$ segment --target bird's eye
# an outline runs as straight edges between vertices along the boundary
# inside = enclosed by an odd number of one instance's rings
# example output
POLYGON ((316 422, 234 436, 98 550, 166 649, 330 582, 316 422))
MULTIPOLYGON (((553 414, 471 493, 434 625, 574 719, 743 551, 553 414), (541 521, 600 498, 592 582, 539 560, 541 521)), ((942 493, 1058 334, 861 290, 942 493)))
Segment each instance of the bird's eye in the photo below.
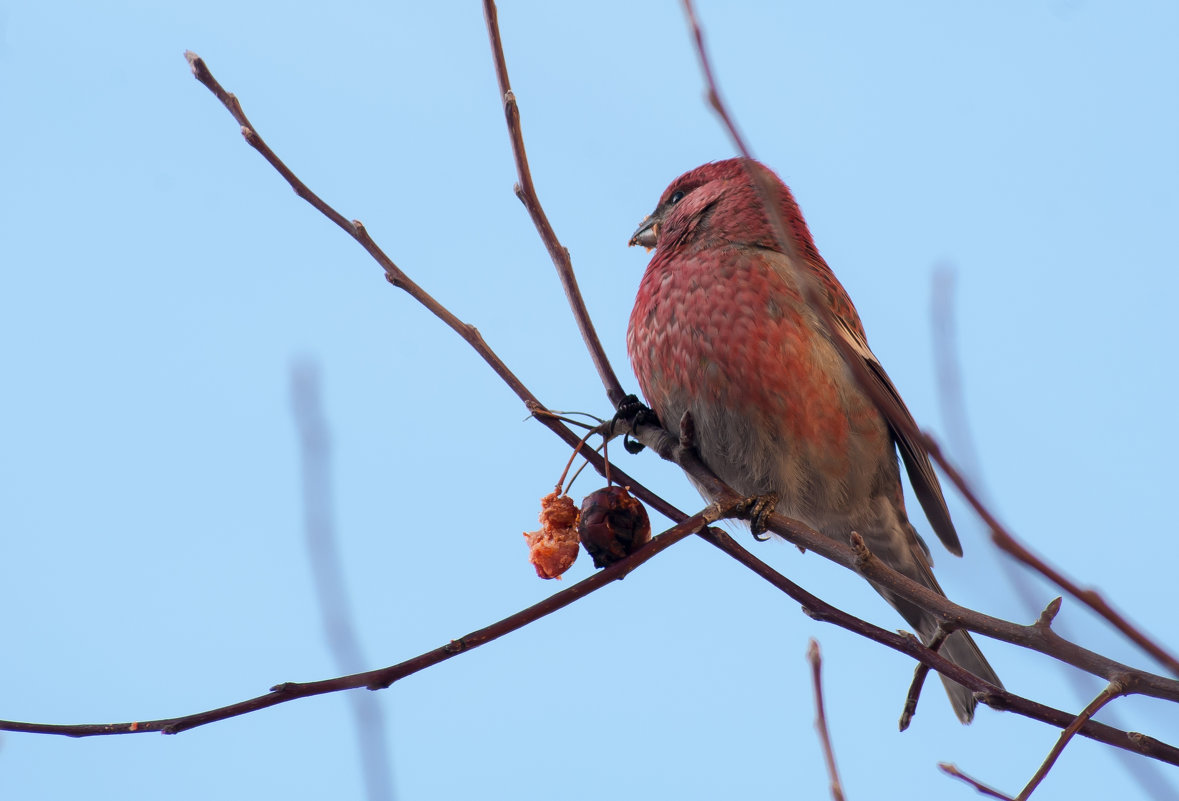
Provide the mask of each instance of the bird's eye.
POLYGON ((681 190, 678 190, 669 197, 668 204, 673 206, 677 204, 685 197, 685 193, 681 190))

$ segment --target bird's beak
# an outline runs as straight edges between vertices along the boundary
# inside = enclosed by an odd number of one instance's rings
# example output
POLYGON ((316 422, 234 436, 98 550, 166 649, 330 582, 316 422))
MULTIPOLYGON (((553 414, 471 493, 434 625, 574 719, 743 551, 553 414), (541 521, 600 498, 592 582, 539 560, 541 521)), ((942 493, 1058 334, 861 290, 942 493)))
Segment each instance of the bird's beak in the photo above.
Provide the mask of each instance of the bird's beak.
POLYGON ((659 226, 661 219, 654 214, 645 218, 629 240, 628 246, 640 245, 650 250, 656 246, 659 226))

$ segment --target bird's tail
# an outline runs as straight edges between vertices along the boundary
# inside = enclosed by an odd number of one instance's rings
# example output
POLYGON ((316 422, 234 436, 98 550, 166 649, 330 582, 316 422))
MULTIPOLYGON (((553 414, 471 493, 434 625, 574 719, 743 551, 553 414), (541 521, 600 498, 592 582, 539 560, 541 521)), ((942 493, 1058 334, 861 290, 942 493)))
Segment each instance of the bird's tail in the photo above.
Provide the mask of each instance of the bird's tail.
MULTIPOLYGON (((1002 688, 1002 683, 974 640, 965 630, 958 630, 949 634, 938 652, 954 663, 997 687, 1002 688)), ((917 632, 923 642, 927 643, 937 630, 938 617, 879 586, 873 585, 917 632)), ((962 723, 971 723, 977 703, 971 690, 944 676, 940 676, 955 712, 962 723)), ((945 595, 925 561, 918 558, 912 568, 908 565, 900 571, 941 595, 945 595)))

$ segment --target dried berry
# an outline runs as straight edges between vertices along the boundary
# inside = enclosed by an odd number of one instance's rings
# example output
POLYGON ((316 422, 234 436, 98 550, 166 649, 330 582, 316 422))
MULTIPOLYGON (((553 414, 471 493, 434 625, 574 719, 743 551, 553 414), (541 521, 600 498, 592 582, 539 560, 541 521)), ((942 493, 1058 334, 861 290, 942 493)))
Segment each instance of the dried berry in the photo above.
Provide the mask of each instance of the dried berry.
POLYGON ((583 501, 577 527, 580 540, 594 561, 596 567, 605 567, 631 554, 650 539, 650 523, 644 507, 624 487, 610 486, 591 493, 583 501))
POLYGON ((559 578, 574 562, 578 554, 578 538, 576 527, 578 512, 571 498, 556 490, 542 499, 542 508, 539 518, 543 529, 533 532, 524 532, 525 537, 530 549, 530 559, 539 577, 546 579, 559 578))

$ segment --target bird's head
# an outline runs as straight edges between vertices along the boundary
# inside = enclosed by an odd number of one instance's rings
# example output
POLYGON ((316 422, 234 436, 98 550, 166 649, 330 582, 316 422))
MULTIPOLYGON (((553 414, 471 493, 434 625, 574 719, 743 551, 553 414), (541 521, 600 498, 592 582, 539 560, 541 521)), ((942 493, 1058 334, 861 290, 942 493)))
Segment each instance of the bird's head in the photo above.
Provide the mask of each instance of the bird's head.
POLYGON ((782 250, 768 218, 752 174, 770 193, 795 241, 792 245, 808 252, 815 252, 809 232, 789 188, 768 168, 755 161, 736 158, 705 164, 680 176, 663 193, 654 211, 644 219, 628 243, 662 250, 716 243, 742 244, 782 250))

